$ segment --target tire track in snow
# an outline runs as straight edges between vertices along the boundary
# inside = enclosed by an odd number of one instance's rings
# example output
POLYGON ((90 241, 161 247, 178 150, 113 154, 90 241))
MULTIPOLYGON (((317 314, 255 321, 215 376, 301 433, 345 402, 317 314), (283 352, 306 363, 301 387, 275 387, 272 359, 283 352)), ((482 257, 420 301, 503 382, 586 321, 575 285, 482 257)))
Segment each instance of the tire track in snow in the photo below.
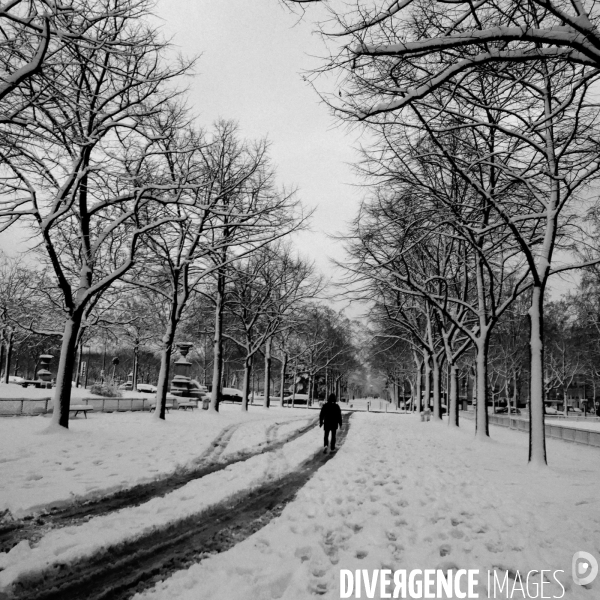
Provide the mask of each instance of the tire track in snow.
POLYGON ((233 424, 226 427, 214 438, 209 447, 192 463, 192 467, 181 468, 165 477, 84 502, 78 502, 48 511, 39 515, 18 520, 0 526, 0 552, 6 552, 23 540, 36 541, 52 529, 79 524, 93 517, 104 515, 125 508, 140 505, 154 498, 163 496, 183 486, 193 480, 198 479, 259 454, 279 448, 315 427, 317 423, 316 418, 305 426, 278 440, 274 437, 263 444, 250 450, 233 454, 222 461, 221 458, 233 436, 244 423, 233 424))
MULTIPOLYGON (((314 456, 301 464, 299 468, 275 481, 271 481, 249 493, 190 518, 185 519, 130 542, 126 542, 85 560, 18 580, 9 600, 126 600, 176 572, 202 560, 209 555, 225 551, 262 528, 281 513, 286 504, 293 500, 296 494, 321 466, 335 457, 338 453, 324 455, 320 446, 314 456)), ((350 424, 350 413, 343 416, 344 427, 338 437, 339 449, 343 446, 350 424)), ((291 439, 278 441, 274 446, 283 445, 291 439)), ((316 422, 303 429, 305 434, 316 422)))

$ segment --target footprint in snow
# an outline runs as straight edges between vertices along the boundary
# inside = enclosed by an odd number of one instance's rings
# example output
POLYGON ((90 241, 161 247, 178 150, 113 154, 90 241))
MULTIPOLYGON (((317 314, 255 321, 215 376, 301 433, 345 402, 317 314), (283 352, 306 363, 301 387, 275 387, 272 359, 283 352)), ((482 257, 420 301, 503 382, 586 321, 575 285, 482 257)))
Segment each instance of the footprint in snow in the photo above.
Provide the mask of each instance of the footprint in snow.
POLYGON ((448 556, 451 552, 451 546, 448 544, 444 544, 439 547, 439 553, 441 557, 443 557, 448 556))
POLYGON ((320 581, 309 584, 308 589, 313 595, 325 595, 328 590, 328 586, 326 582, 320 581))
POLYGON ((355 533, 359 533, 363 528, 363 524, 348 522, 344 524, 349 528, 355 533))

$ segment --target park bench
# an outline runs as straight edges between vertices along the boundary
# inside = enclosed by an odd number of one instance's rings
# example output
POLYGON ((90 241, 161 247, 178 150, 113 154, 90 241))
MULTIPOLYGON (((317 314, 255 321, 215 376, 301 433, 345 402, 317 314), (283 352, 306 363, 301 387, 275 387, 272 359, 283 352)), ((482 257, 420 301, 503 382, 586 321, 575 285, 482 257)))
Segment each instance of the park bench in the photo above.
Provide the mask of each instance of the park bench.
MULTIPOLYGON (((167 403, 165 406, 167 412, 169 412, 169 410, 173 408, 173 404, 171 403, 167 403)), ((151 412, 155 410, 156 408, 156 403, 154 403, 150 405, 149 410, 151 412)))
POLYGON ((85 418, 87 419, 87 413, 94 410, 93 406, 85 405, 71 405, 69 409, 69 413, 74 413, 72 417, 76 417, 78 413, 83 413, 85 418))
POLYGON ((20 385, 25 388, 26 388, 30 385, 32 385, 37 388, 51 388, 52 386, 51 382, 42 380, 25 380, 21 382, 20 381, 20 385))
POLYGON ((192 412, 194 408, 197 408, 197 403, 195 402, 182 402, 178 403, 178 409, 180 409, 187 410, 188 408, 192 410, 192 412))

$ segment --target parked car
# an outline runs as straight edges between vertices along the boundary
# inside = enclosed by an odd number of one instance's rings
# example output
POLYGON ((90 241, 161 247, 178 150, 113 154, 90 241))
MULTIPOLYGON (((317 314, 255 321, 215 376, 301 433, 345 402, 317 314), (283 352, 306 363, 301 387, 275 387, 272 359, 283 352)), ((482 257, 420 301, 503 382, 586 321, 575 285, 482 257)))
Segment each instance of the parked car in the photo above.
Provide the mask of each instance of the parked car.
POLYGON ((156 393, 157 389, 156 386, 149 384, 139 383, 138 382, 137 387, 138 392, 147 393, 156 393))
POLYGON ((583 410, 575 407, 568 407, 568 412, 571 412, 579 414, 583 413, 583 410))
POLYGON ((236 388, 223 387, 221 394, 221 401, 226 402, 241 402, 243 395, 242 391, 236 388))
POLYGON ((510 411, 510 414, 521 414, 521 413, 520 409, 512 407, 508 408, 510 407, 504 406, 506 407, 501 407, 496 409, 495 412, 497 414, 508 414, 510 411))
POLYGON ((16 376, 9 376, 8 381, 9 383, 13 383, 20 384, 24 382, 26 380, 22 377, 16 376))
POLYGON ((562 414, 562 412, 557 410, 556 408, 550 407, 546 407, 545 409, 545 413, 548 415, 555 415, 562 414))
POLYGON ((118 386, 118 389, 121 390, 130 391, 133 389, 133 385, 132 382, 126 382, 118 386))

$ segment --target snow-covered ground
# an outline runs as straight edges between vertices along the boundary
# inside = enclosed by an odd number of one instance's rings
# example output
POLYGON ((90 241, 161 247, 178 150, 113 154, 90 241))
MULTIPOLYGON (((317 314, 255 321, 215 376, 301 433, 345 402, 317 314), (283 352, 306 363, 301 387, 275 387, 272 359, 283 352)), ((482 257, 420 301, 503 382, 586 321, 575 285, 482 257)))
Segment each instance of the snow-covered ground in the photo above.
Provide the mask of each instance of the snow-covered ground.
MULTIPOLYGON (((492 429, 493 440, 483 443, 474 441, 473 424, 465 420, 461 431, 450 431, 445 424, 421 423, 415 415, 354 414, 348 438, 335 459, 324 465, 279 516, 264 528, 226 552, 211 557, 174 575, 135 600, 209 600, 226 597, 230 600, 307 599, 317 596, 340 599, 340 569, 479 569, 479 598, 487 597, 487 570, 497 570, 500 580, 509 569, 515 578, 534 570, 565 571, 556 574, 566 593, 548 572, 543 594, 574 600, 595 600, 600 590, 600 578, 586 588, 575 586, 570 575, 573 552, 584 550, 600 558, 600 452, 596 449, 548 439, 549 469, 539 469, 527 466, 528 437, 521 433, 497 427, 492 429)), ((518 586, 513 598, 523 598, 518 586)), ((512 597, 503 592, 497 598, 512 597)))
POLYGON ((190 412, 172 411, 164 422, 159 422, 149 413, 93 413, 88 419, 76 418, 71 421, 69 430, 47 433, 50 417, 13 417, 0 419, 0 504, 0 514, 8 510, 13 516, 18 517, 71 500, 93 497, 155 479, 183 467, 192 465, 212 448, 212 442, 226 427, 233 428, 232 445, 224 458, 229 459, 235 454, 266 443, 268 436, 280 437, 306 425, 317 414, 300 410, 255 407, 246 412, 241 411, 239 405, 225 404, 218 415, 200 410, 190 412), (286 425, 275 428, 279 422, 286 425))
POLYGON ((320 451, 320 431, 313 429, 279 449, 263 453, 196 480, 190 482, 175 491, 153 499, 138 506, 123 509, 106 515, 93 518, 79 525, 53 530, 43 536, 32 548, 28 541, 22 541, 8 553, 0 553, 0 596, 9 589, 15 579, 25 574, 39 573, 53 566, 64 565, 102 550, 106 550, 126 540, 131 540, 190 516, 199 514, 214 505, 232 498, 237 494, 247 492, 270 480, 277 479, 295 469, 305 460, 320 451))

